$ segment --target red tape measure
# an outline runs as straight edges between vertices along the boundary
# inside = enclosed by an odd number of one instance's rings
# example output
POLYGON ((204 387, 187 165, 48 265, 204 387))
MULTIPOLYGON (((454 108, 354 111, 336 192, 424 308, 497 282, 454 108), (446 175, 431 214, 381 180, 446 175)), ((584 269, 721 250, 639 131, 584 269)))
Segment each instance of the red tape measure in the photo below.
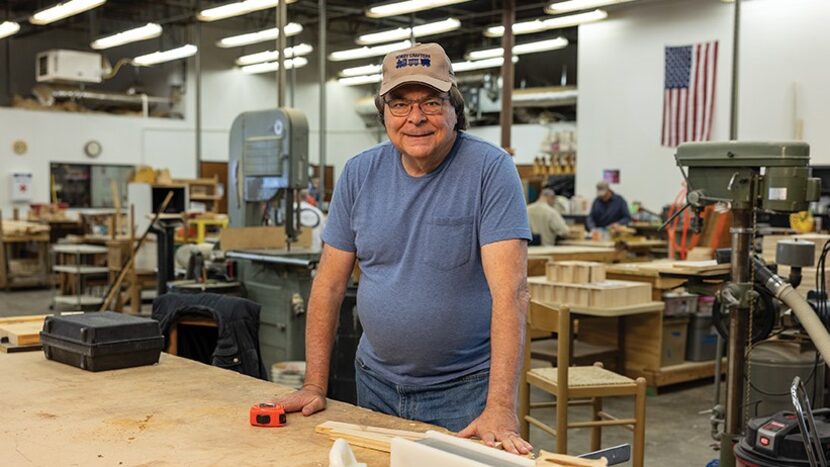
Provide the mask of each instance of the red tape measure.
POLYGON ((282 405, 269 402, 252 405, 250 412, 250 424, 254 426, 265 427, 280 427, 286 425, 286 416, 285 411, 282 405))

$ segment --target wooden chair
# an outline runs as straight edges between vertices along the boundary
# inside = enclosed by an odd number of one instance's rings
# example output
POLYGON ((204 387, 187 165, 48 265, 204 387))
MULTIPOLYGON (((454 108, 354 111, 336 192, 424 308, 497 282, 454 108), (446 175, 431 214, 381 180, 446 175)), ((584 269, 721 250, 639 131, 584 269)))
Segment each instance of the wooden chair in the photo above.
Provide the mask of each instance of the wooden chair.
POLYGON ((569 307, 531 301, 528 319, 528 331, 532 329, 558 333, 557 367, 530 368, 530 338, 526 338, 524 362, 520 388, 520 424, 522 437, 529 440, 529 428, 531 424, 556 437, 556 453, 567 454, 567 429, 591 427, 591 450, 601 450, 602 427, 621 426, 634 431, 632 465, 636 467, 643 467, 644 457, 646 381, 643 377, 634 380, 607 370, 599 364, 581 367, 569 367, 571 348, 571 321, 569 307), (634 418, 616 418, 603 410, 603 397, 635 396, 634 418), (568 405, 591 405, 593 420, 572 422, 568 420, 568 405), (556 428, 549 426, 529 414, 530 410, 543 407, 556 407, 556 428), (534 386, 553 395, 557 401, 530 403, 530 386, 534 386), (558 383, 567 380, 567 385, 558 383))

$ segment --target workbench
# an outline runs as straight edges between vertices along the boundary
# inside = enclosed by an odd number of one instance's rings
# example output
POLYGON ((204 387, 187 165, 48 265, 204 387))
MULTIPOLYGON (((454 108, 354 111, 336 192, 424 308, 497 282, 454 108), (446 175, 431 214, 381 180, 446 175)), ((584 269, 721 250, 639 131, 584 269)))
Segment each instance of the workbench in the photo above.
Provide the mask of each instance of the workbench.
MULTIPOLYGON (((163 353, 158 365, 96 373, 92 373, 45 359, 41 351, 15 354, 0 354, 0 393, 0 450, 3 454, 2 465, 72 465, 95 466, 142 465, 232 465, 327 466, 331 440, 314 432, 315 425, 330 420, 417 431, 434 428, 426 424, 404 420, 331 400, 328 409, 311 417, 289 413, 287 426, 282 428, 259 428, 248 425, 249 407, 255 403, 289 393, 293 389, 163 353)), ((357 459, 372 466, 388 465, 389 454, 353 447, 357 459)))

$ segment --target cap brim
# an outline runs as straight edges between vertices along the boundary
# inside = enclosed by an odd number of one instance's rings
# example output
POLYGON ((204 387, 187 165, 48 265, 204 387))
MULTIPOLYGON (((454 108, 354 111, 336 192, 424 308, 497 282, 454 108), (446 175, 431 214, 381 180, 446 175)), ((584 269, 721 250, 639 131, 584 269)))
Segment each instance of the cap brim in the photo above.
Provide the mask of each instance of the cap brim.
POLYGON ((414 83, 423 84, 431 87, 443 92, 448 92, 451 88, 454 82, 440 80, 430 76, 418 74, 411 75, 407 75, 391 81, 387 83, 383 83, 380 90, 381 97, 401 85, 414 83))

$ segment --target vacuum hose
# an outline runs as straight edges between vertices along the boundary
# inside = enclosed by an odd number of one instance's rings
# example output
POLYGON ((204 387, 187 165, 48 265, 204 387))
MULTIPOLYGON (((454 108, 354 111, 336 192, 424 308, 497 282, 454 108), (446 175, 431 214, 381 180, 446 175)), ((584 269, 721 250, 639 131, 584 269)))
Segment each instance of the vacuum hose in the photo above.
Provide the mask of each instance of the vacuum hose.
POLYGON ((808 302, 797 293, 792 286, 767 268, 759 258, 753 257, 756 275, 760 278, 762 283, 782 302, 792 309, 804 329, 811 339, 827 365, 830 366, 830 335, 824 325, 808 302))

